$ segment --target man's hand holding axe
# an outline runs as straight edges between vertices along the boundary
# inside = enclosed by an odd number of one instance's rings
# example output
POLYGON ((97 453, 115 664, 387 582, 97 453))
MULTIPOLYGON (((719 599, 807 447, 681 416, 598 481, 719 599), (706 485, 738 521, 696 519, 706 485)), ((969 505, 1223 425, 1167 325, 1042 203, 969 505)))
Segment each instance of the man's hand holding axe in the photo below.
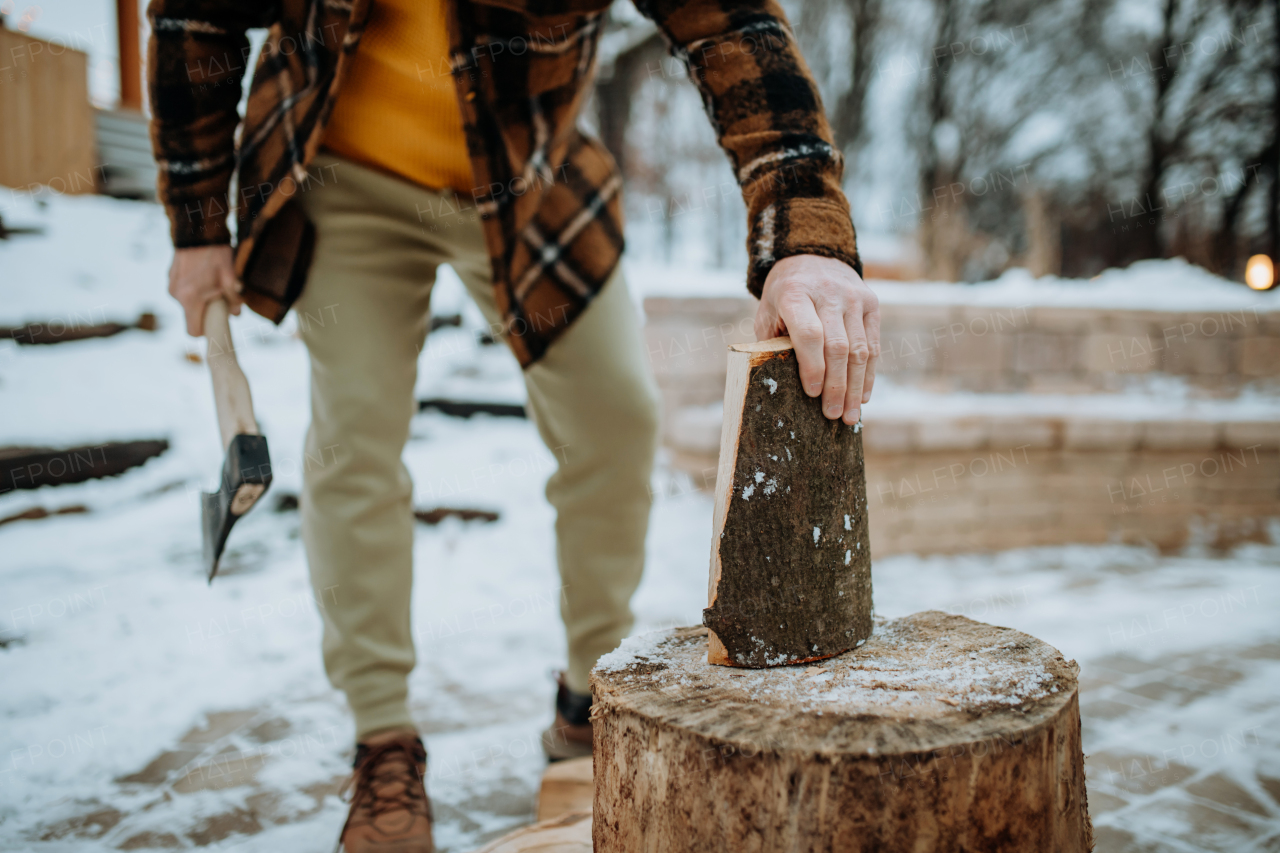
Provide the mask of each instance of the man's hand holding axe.
POLYGON ((171 269, 169 291, 184 307, 188 333, 195 337, 204 336, 208 342, 206 357, 210 370, 221 438, 226 455, 217 492, 202 494, 203 557, 208 578, 211 583, 232 525, 253 506, 270 485, 272 474, 266 438, 259 433, 247 379, 238 365, 229 327, 229 314, 239 314, 242 303, 230 246, 220 245, 177 249, 171 269))

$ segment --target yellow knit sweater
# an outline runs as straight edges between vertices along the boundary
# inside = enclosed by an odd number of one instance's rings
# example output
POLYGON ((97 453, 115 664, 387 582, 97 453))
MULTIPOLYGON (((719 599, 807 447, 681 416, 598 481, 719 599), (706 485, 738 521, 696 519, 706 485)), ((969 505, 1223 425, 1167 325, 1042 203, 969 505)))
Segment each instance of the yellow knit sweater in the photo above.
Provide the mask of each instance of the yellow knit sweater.
POLYGON ((449 71, 449 52, 445 0, 373 0, 366 28, 324 134, 324 145, 338 155, 386 171, 431 189, 472 190, 472 176, 455 86, 449 71))

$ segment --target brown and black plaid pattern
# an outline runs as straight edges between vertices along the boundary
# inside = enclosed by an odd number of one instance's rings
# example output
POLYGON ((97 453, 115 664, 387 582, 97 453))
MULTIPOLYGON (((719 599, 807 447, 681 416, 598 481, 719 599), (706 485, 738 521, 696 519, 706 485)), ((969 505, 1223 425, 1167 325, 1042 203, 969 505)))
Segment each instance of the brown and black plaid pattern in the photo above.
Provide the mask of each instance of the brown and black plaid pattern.
MULTIPOLYGON (((160 168, 159 187, 178 247, 228 242, 228 190, 236 173, 237 264, 251 308, 279 323, 302 285, 309 258, 304 224, 292 199, 310 180, 305 168, 318 149, 351 54, 357 49, 371 0, 281 0, 267 5, 246 0, 151 0, 150 80, 154 145, 160 168), (236 146, 237 103, 248 50, 245 30, 268 26, 269 34, 253 76, 246 114, 236 146)), ((449 7, 451 58, 475 180, 474 201, 484 219, 498 302, 506 319, 508 341, 523 365, 532 364, 580 313, 608 279, 623 250, 621 178, 609 152, 574 125, 594 69, 603 13, 611 0, 453 0, 449 7)), ((776 0, 642 0, 637 6, 660 26, 677 57, 687 63, 747 200, 749 216, 749 290, 757 295, 772 264, 786 256, 807 253, 837 258, 861 271, 849 209, 840 187, 842 164, 809 73, 776 0)))

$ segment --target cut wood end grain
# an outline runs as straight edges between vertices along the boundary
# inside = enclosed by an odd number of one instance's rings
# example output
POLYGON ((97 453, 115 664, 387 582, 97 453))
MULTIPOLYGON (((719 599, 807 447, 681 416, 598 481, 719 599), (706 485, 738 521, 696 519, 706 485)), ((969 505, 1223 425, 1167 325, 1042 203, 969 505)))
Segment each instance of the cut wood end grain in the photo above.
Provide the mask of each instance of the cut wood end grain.
POLYGON ((1026 634, 935 611, 878 623, 867 642, 821 666, 733 670, 706 665, 707 629, 681 628, 631 639, 600 662, 592 674, 596 755, 609 756, 596 767, 593 830, 596 853, 660 850, 666 853, 736 853, 741 850, 840 850, 846 853, 907 853, 920 850, 980 850, 986 853, 1024 853, 1030 849, 1082 853, 1092 848, 1080 737, 1078 667, 1050 646, 1026 634))
POLYGON ((618 649, 600 659, 590 678, 598 717, 624 711, 662 720, 705 737, 745 749, 765 742, 783 750, 829 754, 930 750, 969 738, 979 740, 1055 716, 1076 694, 1078 666, 1046 643, 1021 632, 938 611, 927 611, 894 620, 877 619, 872 636, 856 648, 830 659, 820 667, 782 667, 747 670, 707 666, 704 659, 708 630, 701 626, 654 632, 625 640, 618 649), (690 704, 690 695, 708 699, 713 710, 700 710, 701 702, 690 704))

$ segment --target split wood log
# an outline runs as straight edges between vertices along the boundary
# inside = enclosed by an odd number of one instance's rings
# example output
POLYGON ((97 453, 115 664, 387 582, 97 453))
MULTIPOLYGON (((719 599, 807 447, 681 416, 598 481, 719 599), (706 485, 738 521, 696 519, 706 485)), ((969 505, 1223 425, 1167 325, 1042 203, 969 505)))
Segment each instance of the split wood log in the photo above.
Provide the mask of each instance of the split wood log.
POLYGON ((875 633, 863 646, 816 666, 747 671, 708 665, 705 628, 674 629, 633 639, 600 661, 592 674, 594 746, 596 761, 593 839, 596 853, 830 851, 845 853, 948 851, 1084 853, 1093 846, 1087 808, 1075 663, 1032 636, 939 612, 927 612, 887 622, 878 619, 875 633))
POLYGON ((591 757, 552 762, 543 774, 538 800, 536 824, 519 829, 484 846, 478 853, 584 853, 591 850, 591 824, 593 761, 591 757))
POLYGON ((590 811, 593 803, 593 758, 587 757, 552 762, 543 774, 538 797, 536 820, 540 822, 557 818, 572 812, 590 811))
POLYGON ((592 814, 587 811, 570 813, 554 819, 540 822, 517 830, 492 842, 475 853, 592 853, 592 814))
POLYGON ((752 667, 776 666, 821 660, 853 648, 871 634, 872 593, 861 426, 829 420, 821 413, 821 400, 804 394, 791 339, 785 337, 730 347, 715 501, 709 594, 703 622, 709 630, 708 661, 722 665, 752 667))

